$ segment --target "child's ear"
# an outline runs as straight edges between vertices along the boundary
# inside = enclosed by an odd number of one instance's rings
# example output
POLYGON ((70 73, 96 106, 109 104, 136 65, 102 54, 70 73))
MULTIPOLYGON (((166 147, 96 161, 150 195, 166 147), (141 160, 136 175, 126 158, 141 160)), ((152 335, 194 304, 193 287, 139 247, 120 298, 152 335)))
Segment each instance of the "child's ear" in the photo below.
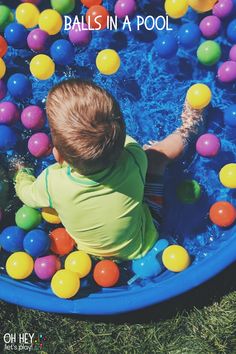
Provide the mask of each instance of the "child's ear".
POLYGON ((55 159, 59 164, 63 164, 64 160, 61 156, 58 150, 54 147, 53 148, 53 154, 55 159))

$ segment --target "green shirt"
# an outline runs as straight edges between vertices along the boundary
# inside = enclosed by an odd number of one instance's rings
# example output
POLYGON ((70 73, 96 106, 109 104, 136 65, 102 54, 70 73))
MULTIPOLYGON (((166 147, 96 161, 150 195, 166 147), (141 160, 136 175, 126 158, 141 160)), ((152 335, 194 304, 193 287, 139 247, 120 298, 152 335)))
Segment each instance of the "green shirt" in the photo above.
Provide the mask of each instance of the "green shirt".
POLYGON ((158 235, 148 207, 143 201, 145 178, 147 170, 147 160, 145 152, 132 138, 127 137, 124 149, 119 159, 115 165, 91 176, 85 176, 81 175, 67 164, 60 165, 57 163, 48 167, 37 179, 23 171, 18 174, 16 180, 16 192, 20 199, 27 205, 35 208, 48 207, 53 207, 58 213, 62 223, 70 235, 76 242, 79 249, 99 257, 108 257, 125 260, 141 257, 147 253, 156 241, 158 235))

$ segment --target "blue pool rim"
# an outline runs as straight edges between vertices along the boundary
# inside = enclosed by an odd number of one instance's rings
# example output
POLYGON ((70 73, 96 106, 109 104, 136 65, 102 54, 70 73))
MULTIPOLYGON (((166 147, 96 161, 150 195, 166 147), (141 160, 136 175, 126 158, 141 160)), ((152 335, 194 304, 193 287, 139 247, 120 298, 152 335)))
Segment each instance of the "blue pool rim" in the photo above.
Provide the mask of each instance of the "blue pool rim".
POLYGON ((61 299, 52 294, 52 292, 38 287, 32 283, 16 281, 4 275, 0 275, 0 299, 10 303, 16 304, 24 307, 49 312, 84 315, 113 315, 141 309, 152 305, 157 304, 181 294, 194 288, 205 282, 217 274, 236 260, 236 239, 233 235, 235 232, 235 228, 227 231, 227 238, 205 258, 182 272, 172 276, 159 282, 150 282, 143 286, 134 285, 128 289, 121 290, 118 288, 111 291, 104 289, 97 293, 90 294, 86 297, 82 298, 67 300, 61 299))

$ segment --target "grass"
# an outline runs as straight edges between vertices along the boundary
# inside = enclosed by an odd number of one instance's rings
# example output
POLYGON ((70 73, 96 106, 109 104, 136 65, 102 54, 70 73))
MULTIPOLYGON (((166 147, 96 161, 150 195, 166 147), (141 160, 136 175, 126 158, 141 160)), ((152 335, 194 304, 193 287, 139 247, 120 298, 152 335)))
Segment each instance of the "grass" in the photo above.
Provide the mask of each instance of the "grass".
MULTIPOLYGON (((180 354, 201 354, 236 353, 236 288, 235 279, 236 263, 207 283, 185 294, 163 304, 136 312, 118 316, 108 317, 84 317, 49 314, 26 309, 0 302, 0 316, 1 342, 3 346, 3 333, 13 333, 32 332, 46 335, 47 340, 42 351, 37 353, 62 354, 79 353, 83 354, 112 353, 127 354, 140 353, 149 354, 153 353, 180 354)), ((15 353, 5 350, 0 348, 0 353, 15 353)))

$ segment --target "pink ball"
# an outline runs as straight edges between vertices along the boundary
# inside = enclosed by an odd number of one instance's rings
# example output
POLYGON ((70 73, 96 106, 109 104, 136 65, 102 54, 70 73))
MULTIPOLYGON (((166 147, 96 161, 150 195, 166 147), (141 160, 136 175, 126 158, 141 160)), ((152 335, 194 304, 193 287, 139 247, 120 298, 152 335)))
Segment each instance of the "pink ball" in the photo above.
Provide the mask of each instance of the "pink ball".
POLYGON ((206 157, 213 157, 217 155, 220 149, 221 145, 219 138, 213 134, 208 133, 199 137, 196 144, 196 149, 199 154, 200 155, 206 157))
POLYGON ((42 52, 48 49, 50 45, 50 37, 47 32, 44 31, 38 28, 35 29, 34 29, 28 34, 27 41, 28 47, 32 50, 36 52, 42 52))
POLYGON ((36 5, 40 4, 41 0, 19 0, 23 3, 31 3, 35 5, 36 5))
POLYGON ((233 9, 234 5, 232 0, 220 0, 220 1, 216 3, 216 4, 213 8, 213 15, 214 15, 220 18, 224 18, 231 14, 231 13, 233 9))
POLYGON ((221 82, 228 83, 234 82, 236 79, 236 62, 232 61, 227 61, 221 65, 218 70, 218 77, 221 82))
POLYGON ((201 21, 199 27, 204 37, 209 38, 213 38, 217 36, 221 28, 221 22, 219 18, 215 16, 207 16, 201 21))
POLYGON ((52 149, 51 142, 47 134, 43 133, 36 133, 31 136, 28 142, 28 148, 31 154, 36 157, 41 157, 48 156, 51 152, 52 149))
POLYGON ((3 80, 0 80, 0 100, 2 100, 6 95, 7 91, 6 86, 3 80))
POLYGON ((14 123, 18 120, 20 115, 19 112, 18 107, 13 103, 9 101, 4 102, 0 103, 0 124, 4 124, 9 125, 14 123))
POLYGON ((40 107, 35 105, 33 105, 26 107, 22 112, 21 117, 21 121, 25 128, 35 130, 41 129, 44 126, 45 122, 45 116, 44 112, 40 107))
POLYGON ((38 277, 43 280, 50 280, 52 277, 61 267, 60 261, 58 257, 54 255, 51 255, 47 256, 38 258, 35 260, 34 269, 35 272, 38 277))
POLYGON ((235 45, 231 48, 229 56, 231 60, 236 62, 236 45, 235 45))
POLYGON ((83 46, 88 44, 91 40, 92 36, 91 33, 92 32, 88 30, 88 25, 84 23, 85 24, 80 23, 79 25, 75 26, 69 32, 69 38, 72 44, 73 43, 75 45, 79 45, 83 46))
POLYGON ((114 11, 116 16, 121 19, 124 18, 126 17, 124 16, 133 16, 136 11, 136 4, 135 0, 118 0, 115 5, 114 11))

